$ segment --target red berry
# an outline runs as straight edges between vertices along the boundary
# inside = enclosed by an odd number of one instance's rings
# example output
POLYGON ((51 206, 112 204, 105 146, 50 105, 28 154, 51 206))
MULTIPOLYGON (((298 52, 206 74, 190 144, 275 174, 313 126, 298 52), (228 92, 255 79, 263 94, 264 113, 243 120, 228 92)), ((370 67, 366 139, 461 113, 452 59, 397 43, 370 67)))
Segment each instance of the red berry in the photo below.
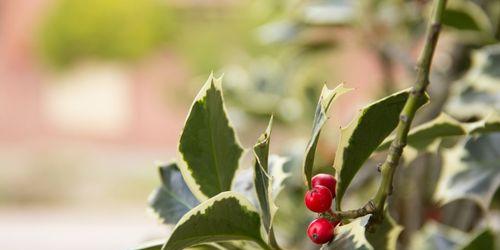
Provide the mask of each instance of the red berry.
POLYGON ((330 191, 332 195, 332 197, 335 197, 336 195, 336 185, 337 181, 336 180, 332 175, 326 174, 318 174, 314 176, 311 181, 312 187, 315 187, 319 185, 327 187, 330 191))
POLYGON ((324 218, 318 218, 311 222, 307 230, 307 234, 308 236, 311 240, 312 241, 317 244, 322 244, 326 243, 330 241, 334 238, 334 225, 328 220, 324 218))
POLYGON ((327 188, 323 186, 317 186, 312 189, 308 191, 307 192, 304 200, 306 205, 308 209, 314 212, 321 213, 328 211, 331 208, 332 200, 333 199, 331 193, 328 188, 327 188))

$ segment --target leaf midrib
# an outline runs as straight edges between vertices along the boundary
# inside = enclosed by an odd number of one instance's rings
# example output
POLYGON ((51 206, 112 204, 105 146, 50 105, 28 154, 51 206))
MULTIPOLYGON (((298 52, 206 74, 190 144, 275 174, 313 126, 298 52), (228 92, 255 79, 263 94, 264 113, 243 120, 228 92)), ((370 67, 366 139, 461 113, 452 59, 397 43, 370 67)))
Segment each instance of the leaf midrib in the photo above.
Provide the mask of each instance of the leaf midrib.
MULTIPOLYGON (((210 143, 212 151, 212 158, 215 168, 215 173, 218 183, 219 191, 223 191, 222 185, 222 181, 220 177, 219 171, 220 171, 218 163, 218 159, 216 154, 216 150, 214 142, 215 138, 213 138, 214 134, 214 132, 211 124, 212 120, 212 114, 210 111, 210 107, 209 109, 207 105, 206 110, 208 114, 208 118, 207 125, 209 129, 210 133, 210 143)), ((210 98, 209 92, 207 92, 206 100, 208 105, 212 106, 212 99, 214 98, 210 98)), ((209 91, 213 91, 212 86, 209 91)))
POLYGON ((163 186, 162 189, 173 198, 179 202, 187 208, 192 210, 193 206, 187 204, 186 202, 179 198, 179 196, 178 196, 174 193, 170 191, 167 187, 163 186))

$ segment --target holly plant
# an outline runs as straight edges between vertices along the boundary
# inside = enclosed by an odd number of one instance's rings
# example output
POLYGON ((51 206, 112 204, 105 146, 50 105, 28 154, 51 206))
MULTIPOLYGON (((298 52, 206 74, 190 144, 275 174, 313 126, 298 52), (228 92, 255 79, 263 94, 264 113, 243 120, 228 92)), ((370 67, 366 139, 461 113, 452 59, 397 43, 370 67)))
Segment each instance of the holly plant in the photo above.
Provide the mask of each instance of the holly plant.
MULTIPOLYGON (((442 18, 446 5, 446 0, 435 0, 432 13, 417 66, 417 72, 414 86, 387 96, 364 107, 347 126, 341 129, 332 171, 325 173, 315 171, 315 156, 321 132, 328 118, 327 113, 337 100, 352 90, 341 84, 332 89, 324 86, 316 106, 311 135, 306 147, 302 163, 303 188, 307 190, 304 199, 305 206, 316 216, 303 231, 312 241, 323 249, 396 249, 398 237, 402 229, 389 214, 389 196, 398 191, 395 181, 395 173, 402 157, 410 158, 405 146, 412 150, 427 149, 437 141, 450 136, 476 137, 481 140, 468 140, 462 150, 450 151, 454 164, 461 164, 468 161, 480 165, 499 165, 495 161, 475 152, 474 144, 486 142, 483 136, 500 130, 500 116, 492 112, 487 118, 471 123, 462 123, 443 113, 433 120, 412 128, 412 122, 418 110, 430 101, 426 91, 430 83, 429 75, 432 60, 441 29, 442 18), (380 178, 378 189, 360 208, 347 210, 343 209, 342 203, 351 182, 374 152, 386 152, 386 158, 378 167, 380 178)), ((288 159, 270 153, 270 148, 273 120, 271 116, 267 127, 252 147, 253 164, 252 168, 240 169, 240 162, 245 151, 228 117, 222 93, 222 79, 210 75, 193 102, 180 137, 177 160, 166 164, 160 164, 159 171, 162 183, 151 195, 149 201, 152 209, 162 222, 174 226, 169 236, 159 240, 147 243, 135 249, 149 250, 212 249, 259 249, 272 250, 287 249, 276 227, 276 215, 279 210, 276 201, 291 174, 284 169, 288 159)), ((493 237, 488 229, 460 245, 465 249, 489 249, 477 248, 493 237)), ((445 169, 438 188, 443 197, 450 197, 444 193, 455 185, 445 174, 449 170, 445 169)), ((430 237, 438 237, 436 227, 430 227, 424 229, 431 232, 422 236, 424 244, 431 244, 430 237)), ((479 178, 488 178, 482 174, 473 173, 465 167, 457 171, 479 178)), ((498 178, 488 186, 494 192, 500 183, 498 178)), ((498 175, 498 169, 489 169, 492 174, 498 175)), ((451 175, 455 178, 466 178, 467 176, 451 175)), ((428 245, 419 249, 434 249, 428 245)))

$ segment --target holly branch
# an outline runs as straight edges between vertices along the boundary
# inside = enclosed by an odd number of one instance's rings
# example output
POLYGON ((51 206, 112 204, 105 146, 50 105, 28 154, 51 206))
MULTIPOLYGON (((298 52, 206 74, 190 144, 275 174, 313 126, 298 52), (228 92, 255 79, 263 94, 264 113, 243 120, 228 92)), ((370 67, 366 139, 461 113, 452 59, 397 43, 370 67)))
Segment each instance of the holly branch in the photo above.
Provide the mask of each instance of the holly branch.
POLYGON ((396 128, 396 133, 388 152, 387 158, 380 168, 382 179, 380 185, 374 198, 361 208, 353 210, 343 211, 336 211, 334 212, 337 217, 343 219, 351 219, 367 215, 372 213, 368 227, 369 230, 373 225, 380 223, 383 219, 383 211, 387 197, 392 193, 394 173, 399 163, 403 150, 407 143, 407 139, 410 128, 416 112, 419 106, 417 105, 424 96, 427 88, 430 83, 429 76, 431 64, 441 29, 441 23, 443 14, 446 4, 446 0, 434 0, 433 13, 426 32, 425 42, 417 63, 417 71, 415 83, 400 115, 398 124, 396 128))

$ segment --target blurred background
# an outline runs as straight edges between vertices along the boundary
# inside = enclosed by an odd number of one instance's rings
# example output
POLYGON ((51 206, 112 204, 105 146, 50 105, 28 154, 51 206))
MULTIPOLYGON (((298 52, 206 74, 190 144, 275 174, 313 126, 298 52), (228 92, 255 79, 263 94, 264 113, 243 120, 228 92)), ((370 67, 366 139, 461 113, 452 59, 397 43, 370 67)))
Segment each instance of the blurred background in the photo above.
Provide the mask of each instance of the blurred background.
MULTIPOLYGON (((271 151, 293 158, 291 169, 299 168, 311 127, 314 108, 323 83, 332 88, 342 82, 355 90, 336 104, 319 146, 319 165, 325 168, 332 165, 339 127, 347 124, 359 108, 387 94, 411 85, 414 73, 413 69, 420 46, 430 6, 426 0, 345 1, 154 0, 0 0, 0 243, 3 249, 127 249, 147 239, 165 236, 168 230, 147 212, 147 198, 152 189, 160 184, 155 163, 175 158, 178 139, 191 102, 210 73, 224 74, 223 86, 230 116, 245 147, 250 147, 263 129, 270 114, 275 114, 277 122, 271 151)), ((498 42, 499 35, 500 1, 450 1, 450 10, 445 19, 446 27, 437 49, 430 93, 433 102, 421 112, 416 123, 431 120, 444 107, 457 119, 472 121, 484 118, 488 110, 500 110, 498 66, 492 86, 471 94, 471 80, 466 87, 462 78, 474 64, 473 56, 489 58, 500 65, 498 42), (468 102, 478 104, 465 113, 459 98, 466 92, 468 102)), ((420 201, 417 219, 405 221, 403 211, 395 218, 410 228, 407 234, 422 227, 426 220, 439 218, 441 209, 420 201)), ((422 168, 400 170, 402 176, 430 176, 422 168)), ((369 172, 360 177, 358 187, 374 186, 369 172)), ((472 230, 474 226, 464 221, 463 230, 472 230)), ((401 197, 401 210, 405 209, 407 197, 401 197)), ((430 200, 429 195, 418 194, 422 200, 430 200)), ((294 231, 281 237, 292 239, 294 231)))

